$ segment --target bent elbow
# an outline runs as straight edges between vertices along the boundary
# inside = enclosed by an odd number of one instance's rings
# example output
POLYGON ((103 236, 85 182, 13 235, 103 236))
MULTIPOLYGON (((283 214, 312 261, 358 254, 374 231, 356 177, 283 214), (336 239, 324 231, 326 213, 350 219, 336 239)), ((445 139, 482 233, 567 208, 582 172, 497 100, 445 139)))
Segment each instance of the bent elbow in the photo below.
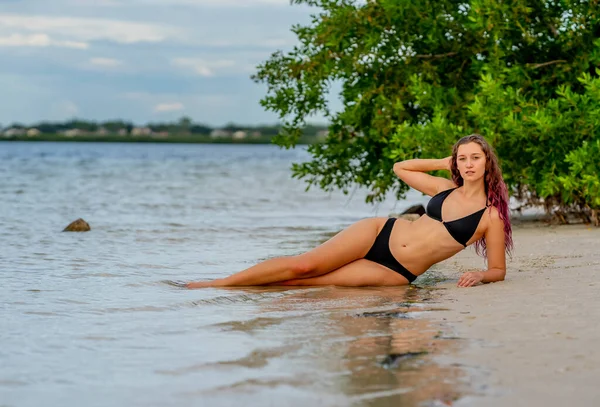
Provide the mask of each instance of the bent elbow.
POLYGON ((396 175, 400 177, 400 174, 402 170, 402 165, 401 167, 402 162, 396 162, 393 166, 393 171, 396 175))

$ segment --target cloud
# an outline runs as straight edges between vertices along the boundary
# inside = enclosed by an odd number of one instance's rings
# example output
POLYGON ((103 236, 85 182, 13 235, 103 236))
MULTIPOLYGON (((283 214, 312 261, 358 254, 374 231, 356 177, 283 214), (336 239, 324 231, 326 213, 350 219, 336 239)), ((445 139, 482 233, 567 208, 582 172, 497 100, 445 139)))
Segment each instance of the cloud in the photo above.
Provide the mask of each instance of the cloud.
POLYGON ((219 72, 225 71, 236 66, 236 61, 229 59, 222 59, 210 60, 199 58, 176 58, 172 60, 172 65, 179 67, 186 68, 201 76, 208 77, 214 76, 219 72))
POLYGON ((0 54, 4 56, 0 76, 0 85, 5 97, 0 103, 0 124, 16 120, 33 122, 43 119, 61 120, 73 116, 97 120, 119 117, 141 123, 149 121, 175 119, 185 113, 208 123, 221 124, 232 120, 249 122, 276 120, 276 115, 265 111, 258 101, 266 93, 266 87, 251 81, 250 74, 278 48, 288 49, 299 42, 289 27, 311 21, 307 6, 290 6, 287 0, 0 0, 0 54), (71 101, 75 104, 71 107, 64 101, 71 101))
POLYGON ((155 106, 154 109, 155 112, 168 112, 179 111, 184 109, 184 105, 182 103, 178 102, 173 102, 175 103, 161 103, 155 106))
POLYGON ((213 93, 195 92, 186 94, 159 92, 155 93, 145 92, 125 92, 117 95, 118 98, 129 101, 129 106, 142 106, 146 108, 152 108, 153 112, 171 112, 186 109, 192 111, 201 111, 209 109, 218 109, 220 110, 235 107, 240 95, 234 95, 223 93, 213 93), (163 102, 166 100, 175 100, 178 102, 163 102))
POLYGON ((148 23, 142 23, 109 19, 42 16, 36 16, 13 14, 0 14, 0 35, 7 31, 12 36, 23 36, 23 33, 15 33, 15 31, 26 31, 40 33, 47 36, 59 37, 64 42, 74 41, 82 43, 102 40, 125 44, 144 42, 161 42, 171 38, 177 38, 181 36, 180 30, 171 27, 148 23))
POLYGON ((91 65, 102 67, 106 67, 110 68, 115 67, 122 65, 122 61, 116 59, 96 57, 97 58, 91 58, 89 61, 91 65))
MULTIPOLYGON (((167 5, 165 6, 179 5, 203 7, 246 7, 248 8, 260 6, 290 6, 290 0, 105 0, 99 4, 101 5, 108 6, 128 6, 133 3, 136 5, 144 6, 167 5)), ((73 0, 76 2, 81 2, 81 0, 73 0)))
POLYGON ((72 101, 68 100, 59 101, 55 102, 51 108, 52 115, 55 115, 61 117, 75 117, 80 111, 78 105, 72 101))
POLYGON ((16 34, 12 34, 4 37, 0 37, 0 46, 13 47, 46 47, 51 46, 80 49, 86 49, 90 46, 87 42, 73 41, 60 41, 54 40, 46 34, 34 34, 28 35, 16 34))
POLYGON ((231 22, 227 25, 213 21, 223 13, 214 9, 212 13, 201 13, 198 24, 170 25, 163 23, 141 22, 104 18, 50 16, 0 13, 0 38, 10 37, 30 37, 34 35, 46 35, 58 44, 71 44, 72 48, 95 42, 105 41, 120 44, 155 43, 171 43, 188 46, 233 47, 245 46, 267 48, 294 46, 298 42, 287 27, 283 35, 274 35, 272 30, 265 29, 262 21, 238 21, 239 17, 231 17, 231 22), (236 26, 238 29, 233 30, 226 26, 236 26))
POLYGON ((74 103, 70 101, 67 101, 62 104, 62 107, 67 115, 76 115, 78 112, 79 114, 79 107, 74 103))

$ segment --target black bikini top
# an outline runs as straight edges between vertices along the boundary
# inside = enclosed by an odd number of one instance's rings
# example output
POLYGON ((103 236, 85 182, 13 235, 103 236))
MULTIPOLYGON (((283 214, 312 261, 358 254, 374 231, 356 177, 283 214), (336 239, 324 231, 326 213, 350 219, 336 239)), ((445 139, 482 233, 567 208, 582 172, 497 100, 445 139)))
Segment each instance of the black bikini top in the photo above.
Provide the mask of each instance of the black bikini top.
POLYGON ((426 207, 426 212, 428 216, 443 223, 451 236, 459 243, 466 247, 467 243, 475 233, 481 218, 488 207, 488 205, 480 210, 464 217, 448 222, 443 221, 441 216, 442 210, 442 205, 444 201, 456 188, 452 188, 441 192, 431 198, 426 207))

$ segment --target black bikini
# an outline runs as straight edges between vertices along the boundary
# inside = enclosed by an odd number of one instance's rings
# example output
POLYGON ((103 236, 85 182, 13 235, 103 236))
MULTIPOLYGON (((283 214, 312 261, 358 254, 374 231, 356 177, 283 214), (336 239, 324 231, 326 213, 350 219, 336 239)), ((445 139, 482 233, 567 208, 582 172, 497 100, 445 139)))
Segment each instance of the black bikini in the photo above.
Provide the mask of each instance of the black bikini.
MULTIPOLYGON (((474 213, 452 221, 446 222, 442 220, 442 205, 444 201, 456 188, 452 188, 441 192, 431 198, 427 205, 426 210, 427 216, 440 222, 444 225, 451 236, 459 243, 466 247, 468 242, 475 233, 482 216, 489 205, 474 213)), ((406 278, 410 282, 414 281, 417 277, 400 264, 393 256, 389 248, 389 241, 394 222, 397 218, 389 218, 386 222, 366 256, 364 258, 375 262, 395 271, 406 278)))
POLYGON ((444 224, 450 235, 459 243, 466 247, 467 247, 467 243, 475 233, 481 218, 488 207, 488 205, 476 212, 464 217, 448 222, 443 221, 441 211, 442 213, 442 205, 444 201, 456 188, 453 188, 448 190, 443 191, 431 198, 427 206, 426 211, 428 216, 444 224))
POLYGON ((414 281, 417 277, 400 264, 393 256, 389 248, 389 241, 394 222, 396 221, 396 218, 389 218, 380 232, 377 236, 375 241, 367 254, 364 258, 382 265, 402 275, 410 282, 414 281))

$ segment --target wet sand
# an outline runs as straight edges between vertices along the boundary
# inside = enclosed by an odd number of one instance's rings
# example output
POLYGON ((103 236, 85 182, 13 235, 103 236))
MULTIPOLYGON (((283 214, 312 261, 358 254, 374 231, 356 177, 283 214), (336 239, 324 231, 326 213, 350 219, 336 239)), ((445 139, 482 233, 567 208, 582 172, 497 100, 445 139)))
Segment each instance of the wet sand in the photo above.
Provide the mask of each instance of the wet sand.
POLYGON ((600 240, 600 229, 581 225, 550 226, 540 223, 524 223, 514 229, 515 254, 509 263, 506 281, 469 288, 459 288, 455 285, 462 271, 483 268, 483 262, 471 248, 434 268, 450 279, 437 285, 441 292, 440 305, 449 310, 427 313, 430 321, 444 323, 463 343, 454 354, 441 356, 444 363, 460 366, 467 374, 462 378, 471 388, 472 393, 457 400, 453 406, 600 406, 600 240))
POLYGON ((438 309, 438 290, 425 287, 377 287, 363 288, 319 287, 298 289, 268 287, 243 289, 244 295, 255 298, 262 293, 268 295, 281 294, 272 300, 261 304, 261 312, 248 320, 230 321, 213 326, 223 333, 250 335, 261 343, 245 356, 238 359, 222 358, 218 361, 209 363, 199 362, 177 369, 160 372, 166 375, 197 373, 205 377, 212 375, 225 375, 230 377, 220 385, 211 385, 179 395, 184 403, 200 397, 205 405, 234 405, 233 401, 245 396, 247 405, 269 405, 304 406, 309 403, 325 406, 426 406, 449 405, 463 396, 468 389, 461 381, 463 371, 452 364, 437 363, 436 357, 453 354, 460 343, 441 328, 439 323, 431 323, 427 316, 438 309))

